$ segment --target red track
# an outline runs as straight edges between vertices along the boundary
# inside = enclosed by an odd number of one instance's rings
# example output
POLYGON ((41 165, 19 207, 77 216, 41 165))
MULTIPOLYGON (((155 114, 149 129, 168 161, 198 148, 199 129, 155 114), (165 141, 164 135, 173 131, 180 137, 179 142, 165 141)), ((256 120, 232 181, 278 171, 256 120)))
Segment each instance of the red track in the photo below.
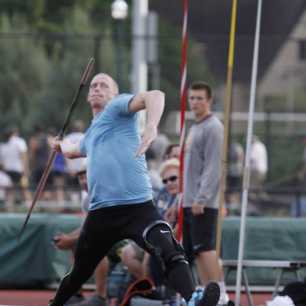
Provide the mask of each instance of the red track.
MULTIPOLYGON (((26 290, 0 290, 0 306, 3 305, 39 306, 47 306, 49 299, 51 299, 55 291, 46 290, 42 291, 26 290)), ((263 303, 271 298, 271 294, 261 293, 254 293, 253 297, 255 305, 265 304, 263 303)), ((248 304, 245 296, 243 295, 241 299, 242 306, 248 306, 248 304)), ((230 296, 233 300, 233 294, 230 294, 230 296)), ((90 292, 86 292, 86 295, 90 294, 90 292)))

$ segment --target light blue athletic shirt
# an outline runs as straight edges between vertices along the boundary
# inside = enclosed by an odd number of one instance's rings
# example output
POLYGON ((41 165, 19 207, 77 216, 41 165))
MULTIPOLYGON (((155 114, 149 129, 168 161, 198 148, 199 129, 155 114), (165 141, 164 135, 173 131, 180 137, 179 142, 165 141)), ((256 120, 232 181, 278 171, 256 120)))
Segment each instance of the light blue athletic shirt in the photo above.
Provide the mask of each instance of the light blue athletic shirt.
POLYGON ((87 175, 90 198, 89 210, 93 210, 105 207, 141 203, 152 199, 152 189, 148 174, 145 156, 135 157, 135 154, 140 144, 140 136, 138 130, 137 113, 128 112, 128 106, 133 97, 131 94, 121 94, 108 103, 104 110, 95 116, 81 143, 81 153, 87 156, 87 175))

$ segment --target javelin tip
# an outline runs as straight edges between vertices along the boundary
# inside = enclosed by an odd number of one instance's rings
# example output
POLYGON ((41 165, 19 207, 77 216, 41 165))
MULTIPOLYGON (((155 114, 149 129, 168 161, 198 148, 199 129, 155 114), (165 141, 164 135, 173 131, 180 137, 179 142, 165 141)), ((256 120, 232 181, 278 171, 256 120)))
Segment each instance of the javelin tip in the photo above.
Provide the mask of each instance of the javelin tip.
POLYGON ((95 60, 93 57, 91 57, 83 74, 81 80, 80 84, 84 86, 87 82, 90 75, 92 71, 94 66, 95 60))

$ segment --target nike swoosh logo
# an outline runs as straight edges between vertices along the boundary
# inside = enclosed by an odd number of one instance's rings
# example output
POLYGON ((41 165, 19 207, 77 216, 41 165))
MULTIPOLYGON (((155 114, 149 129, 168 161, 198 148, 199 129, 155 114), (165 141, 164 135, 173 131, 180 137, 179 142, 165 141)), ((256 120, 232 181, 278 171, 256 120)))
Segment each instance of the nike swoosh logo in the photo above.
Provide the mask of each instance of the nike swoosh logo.
POLYGON ((161 233, 170 233, 170 231, 160 230, 161 233))

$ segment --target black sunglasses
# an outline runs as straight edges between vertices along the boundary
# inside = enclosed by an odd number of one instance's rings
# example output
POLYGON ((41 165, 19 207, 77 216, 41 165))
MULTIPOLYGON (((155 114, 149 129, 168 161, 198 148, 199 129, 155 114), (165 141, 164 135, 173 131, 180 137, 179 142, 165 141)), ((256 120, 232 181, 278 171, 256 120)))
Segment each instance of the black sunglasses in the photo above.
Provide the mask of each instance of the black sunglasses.
POLYGON ((163 184, 167 184, 168 181, 173 182, 177 180, 178 178, 178 176, 171 176, 162 180, 163 184))

